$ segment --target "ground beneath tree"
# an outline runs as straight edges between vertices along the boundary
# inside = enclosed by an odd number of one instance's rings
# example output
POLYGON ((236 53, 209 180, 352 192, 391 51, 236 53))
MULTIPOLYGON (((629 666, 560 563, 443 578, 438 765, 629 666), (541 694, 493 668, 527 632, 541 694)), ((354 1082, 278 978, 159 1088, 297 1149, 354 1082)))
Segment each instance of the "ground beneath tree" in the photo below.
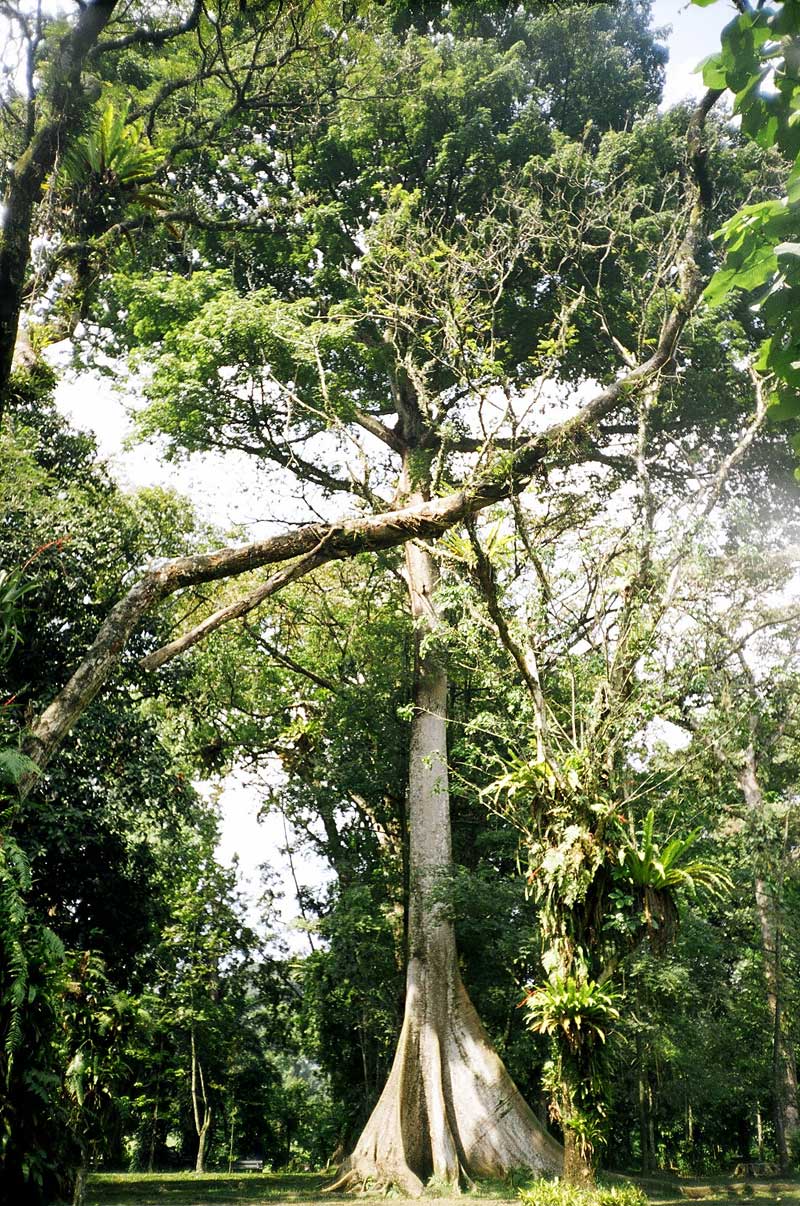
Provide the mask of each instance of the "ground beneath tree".
MULTIPOLYGON (((323 1193, 324 1186, 332 1184, 333 1174, 212 1174, 177 1173, 173 1174, 96 1174, 90 1177, 85 1206, 213 1206, 218 1203, 227 1206, 281 1206, 331 1206, 335 1203, 349 1203, 400 1200, 399 1195, 380 1193, 323 1193)), ((506 1184, 485 1184, 475 1193, 462 1195, 466 1203, 471 1199, 490 1200, 493 1206, 519 1206, 515 1191, 506 1184)), ((424 1200, 427 1206, 446 1200, 426 1194, 424 1200)))
MULTIPOLYGON (((331 1182, 331 1176, 319 1174, 175 1174, 97 1174, 90 1178, 85 1206, 213 1206, 218 1203, 227 1206, 330 1206, 333 1202, 387 1201, 387 1194, 323 1194, 322 1189, 331 1182)), ((706 1202, 718 1206, 744 1206, 748 1202, 763 1206, 800 1206, 800 1182, 796 1180, 734 1180, 730 1178, 682 1179, 653 1177, 646 1180, 631 1179, 642 1185, 654 1206, 686 1206, 694 1202, 706 1202)), ((485 1184, 458 1199, 466 1206, 472 1200, 492 1202, 492 1206, 518 1206, 516 1191, 507 1182, 485 1184)), ((428 1206, 447 1201, 452 1206, 454 1199, 443 1199, 427 1193, 422 1201, 428 1206)))

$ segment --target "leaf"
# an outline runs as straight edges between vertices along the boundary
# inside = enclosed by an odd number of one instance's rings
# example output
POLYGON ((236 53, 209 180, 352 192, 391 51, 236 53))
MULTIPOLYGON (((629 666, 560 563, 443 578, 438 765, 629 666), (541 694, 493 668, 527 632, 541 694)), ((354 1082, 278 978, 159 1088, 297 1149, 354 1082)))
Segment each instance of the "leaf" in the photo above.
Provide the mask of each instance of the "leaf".
POLYGON ((702 60, 695 69, 695 73, 701 73, 704 85, 709 88, 718 89, 726 88, 727 82, 727 71, 720 53, 714 53, 702 60))
POLYGON ((38 773, 39 767, 33 760, 19 750, 11 748, 0 749, 0 780, 16 785, 25 775, 38 773))
POLYGON ((777 270, 777 258, 774 248, 769 245, 762 245, 754 250, 740 266, 723 266, 712 278, 704 292, 703 297, 709 307, 713 308, 721 304, 734 289, 749 291, 764 284, 777 270))
POLYGON ((768 370, 769 358, 772 346, 772 338, 769 337, 762 342, 760 347, 758 356, 754 364, 755 371, 763 373, 768 370))
POLYGON ((800 203, 800 159, 799 157, 789 176, 787 183, 787 196, 788 202, 792 205, 796 205, 800 203))
MULTIPOLYGON (((771 396, 775 400, 770 402, 768 414, 770 418, 776 421, 783 421, 800 417, 800 396, 796 393, 792 394, 780 390, 771 396)), ((798 476, 796 470, 794 476, 798 476)))

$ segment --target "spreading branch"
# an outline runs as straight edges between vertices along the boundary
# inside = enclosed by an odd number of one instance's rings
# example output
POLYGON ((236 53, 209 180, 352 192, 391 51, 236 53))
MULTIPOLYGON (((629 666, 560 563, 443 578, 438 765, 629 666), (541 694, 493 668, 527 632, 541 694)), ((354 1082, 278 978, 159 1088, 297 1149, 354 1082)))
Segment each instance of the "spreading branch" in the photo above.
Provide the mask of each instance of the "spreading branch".
POLYGON ((203 7, 202 0, 195 0, 192 9, 183 21, 161 29, 138 28, 118 38, 99 42, 94 48, 90 57, 95 58, 105 53, 125 49, 132 46, 143 45, 159 47, 195 29, 198 23, 203 7))
MULTIPOLYGON (((31 727, 25 751, 43 769, 57 747, 113 671, 127 643, 144 617, 166 598, 186 588, 239 575, 269 565, 325 554, 329 560, 348 558, 361 553, 395 548, 413 538, 434 540, 468 516, 522 491, 546 462, 573 463, 586 454, 582 444, 597 425, 670 364, 679 339, 701 296, 703 281, 695 259, 704 234, 707 192, 702 134, 705 118, 720 93, 710 91, 700 104, 690 126, 688 147, 690 166, 690 219, 676 262, 679 287, 677 299, 665 319, 654 352, 600 392, 571 417, 527 438, 515 449, 498 455, 478 477, 452 494, 372 516, 341 520, 333 524, 310 524, 252 544, 170 560, 148 570, 108 615, 89 651, 64 688, 31 727)), ((252 594, 233 607, 239 616, 247 613, 252 594)), ((22 783, 23 795, 33 786, 30 778, 22 783)), ((281 587, 271 586, 270 595, 281 587)))

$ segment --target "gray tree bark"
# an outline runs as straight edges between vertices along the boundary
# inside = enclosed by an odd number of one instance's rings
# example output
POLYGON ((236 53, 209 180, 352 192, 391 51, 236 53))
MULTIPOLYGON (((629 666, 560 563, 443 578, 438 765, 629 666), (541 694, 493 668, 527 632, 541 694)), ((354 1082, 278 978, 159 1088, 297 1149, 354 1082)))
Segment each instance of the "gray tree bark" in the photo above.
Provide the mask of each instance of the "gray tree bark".
POLYGON ((41 196, 42 187, 53 169, 70 125, 74 126, 82 105, 86 102, 82 80, 82 72, 88 56, 113 14, 117 0, 88 0, 81 8, 80 14, 72 30, 62 38, 51 72, 49 103, 50 116, 29 140, 25 149, 14 164, 3 200, 4 218, 0 235, 0 417, 2 417, 17 338, 26 273, 29 265, 33 217, 41 196))
POLYGON ((502 1176, 517 1166, 543 1173, 561 1171, 564 1150, 544 1129, 520 1094, 493 1048, 465 989, 459 973, 454 930, 445 905, 436 900, 437 886, 452 866, 446 736, 447 674, 443 657, 435 646, 437 624, 434 597, 438 579, 436 565, 429 552, 416 544, 406 544, 406 572, 416 630, 415 710, 412 722, 408 806, 410 844, 409 958, 407 971, 405 1015, 393 1066, 382 1094, 353 1151, 340 1170, 337 1187, 365 1182, 392 1183, 416 1197, 431 1176, 456 1188, 460 1181, 482 1176, 502 1176))

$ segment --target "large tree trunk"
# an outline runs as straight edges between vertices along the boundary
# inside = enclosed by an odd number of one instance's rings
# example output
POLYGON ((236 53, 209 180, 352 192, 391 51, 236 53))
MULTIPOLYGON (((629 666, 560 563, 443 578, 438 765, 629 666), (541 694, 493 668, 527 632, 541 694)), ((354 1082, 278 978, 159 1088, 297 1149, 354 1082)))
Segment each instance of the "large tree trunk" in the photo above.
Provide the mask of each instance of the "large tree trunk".
POLYGON ((206 1170, 206 1144, 211 1121, 211 1110, 207 1109, 198 1139, 198 1147, 195 1170, 196 1174, 204 1174, 206 1170))
POLYGON ((436 620, 433 596, 437 583, 436 565, 427 551, 413 544, 406 545, 407 576, 416 632, 415 712, 412 723, 409 780, 410 885, 409 940, 405 1014, 394 1062, 386 1086, 350 1157, 344 1163, 336 1187, 364 1182, 393 1183, 411 1195, 419 1195, 430 1176, 456 1187, 463 1178, 503 1175, 516 1166, 543 1172, 561 1171, 563 1149, 543 1128, 517 1090, 491 1044, 462 983, 458 967, 453 925, 444 904, 436 900, 437 886, 452 866, 446 743, 447 674, 442 657, 433 647, 436 620))
POLYGON ((593 1187, 596 1181, 595 1171, 591 1162, 587 1160, 582 1150, 577 1132, 573 1127, 566 1125, 564 1131, 564 1146, 563 1173, 564 1181, 568 1184, 587 1189, 593 1187))
POLYGON ((84 1206, 88 1174, 88 1153, 85 1143, 80 1141, 80 1161, 76 1171, 73 1189, 73 1201, 72 1206, 84 1206))
MULTIPOLYGON (((798 1088, 795 1055, 783 1016, 783 1001, 781 979, 781 937, 777 903, 765 877, 757 872, 755 879, 755 904, 759 927, 767 1000, 773 1028, 773 1087, 775 1106, 776 1137, 781 1168, 785 1170, 789 1165, 791 1157, 791 1146, 800 1126, 800 1115, 798 1111, 798 1088)), ((757 775, 755 752, 751 746, 746 752, 744 764, 739 774, 739 782, 749 812, 755 819, 763 813, 763 797, 757 775)))
POLYGON ((755 898, 760 930, 763 963, 768 1005, 773 1028, 773 1087, 775 1106, 776 1136, 780 1166, 785 1172, 791 1161, 791 1148, 799 1127, 797 1074, 794 1050, 784 1020, 781 968, 781 937, 775 900, 765 880, 757 876, 755 883, 755 898))

